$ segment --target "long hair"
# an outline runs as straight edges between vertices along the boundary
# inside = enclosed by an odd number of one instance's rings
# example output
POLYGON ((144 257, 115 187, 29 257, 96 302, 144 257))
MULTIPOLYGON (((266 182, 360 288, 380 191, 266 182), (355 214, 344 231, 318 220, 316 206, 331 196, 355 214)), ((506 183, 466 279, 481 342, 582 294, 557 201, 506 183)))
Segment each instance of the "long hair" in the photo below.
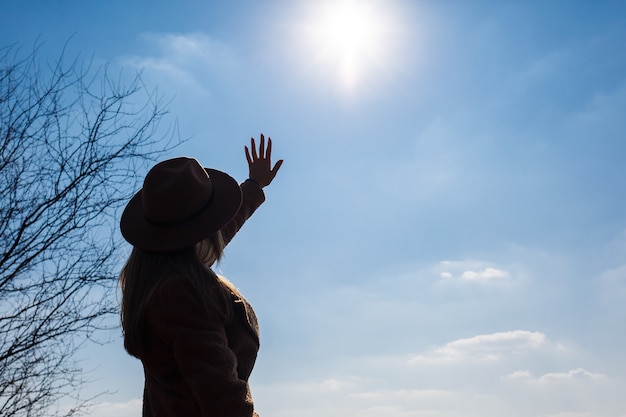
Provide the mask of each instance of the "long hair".
POLYGON ((228 293, 222 289, 230 290, 229 286, 208 268, 222 258, 224 243, 221 233, 218 231, 195 245, 178 250, 161 252, 144 250, 134 247, 119 277, 122 292, 121 313, 121 322, 124 335, 124 346, 128 353, 137 357, 142 349, 145 338, 145 328, 143 324, 147 307, 160 282, 166 278, 173 275, 181 276, 189 281, 195 288, 197 293, 203 298, 203 302, 218 302, 226 320, 230 315, 230 304, 227 299, 228 293), (222 296, 216 300, 208 295, 216 293, 222 296), (216 284, 220 287, 219 291, 215 291, 216 284))

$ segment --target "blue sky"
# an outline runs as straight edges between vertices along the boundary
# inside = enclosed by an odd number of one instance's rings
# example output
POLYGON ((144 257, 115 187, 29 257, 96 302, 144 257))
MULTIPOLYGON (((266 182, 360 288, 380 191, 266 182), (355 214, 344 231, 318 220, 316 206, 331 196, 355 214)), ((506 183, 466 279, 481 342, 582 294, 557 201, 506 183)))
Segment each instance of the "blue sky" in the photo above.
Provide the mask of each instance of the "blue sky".
MULTIPOLYGON (((105 2, 5 0, 0 3, 0 34, 4 44, 44 42, 44 51, 53 58, 71 36, 68 50, 130 75, 141 69, 145 82, 170 99, 171 120, 176 120, 182 136, 190 139, 171 153, 190 155, 243 181, 247 173, 243 145, 262 131, 273 138, 275 156, 286 160, 276 180, 267 190, 267 201, 231 244, 218 271, 237 284, 256 309, 261 324, 262 346, 251 383, 260 416, 485 417, 626 417, 626 335, 626 85, 626 2, 613 1, 362 1, 105 2)), ((119 332, 112 332, 109 345, 85 348, 83 362, 94 380, 85 392, 111 391, 91 412, 93 417, 139 415, 143 379, 140 363, 123 353, 119 332)))

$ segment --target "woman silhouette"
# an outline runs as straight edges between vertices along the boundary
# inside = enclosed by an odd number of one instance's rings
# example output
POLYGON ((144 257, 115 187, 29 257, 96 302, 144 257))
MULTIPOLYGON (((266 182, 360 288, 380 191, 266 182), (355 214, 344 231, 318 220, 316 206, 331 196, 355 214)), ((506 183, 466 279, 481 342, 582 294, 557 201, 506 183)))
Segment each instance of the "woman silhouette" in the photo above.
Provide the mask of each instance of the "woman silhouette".
POLYGON ((194 159, 184 157, 166 160, 157 164, 148 172, 142 188, 128 203, 122 215, 120 226, 124 238, 134 247, 120 275, 122 294, 121 318, 126 351, 142 361, 145 379, 142 416, 256 417, 248 381, 259 347, 259 334, 256 316, 250 305, 233 285, 213 272, 210 267, 221 258, 224 249, 244 223, 265 200, 263 188, 271 183, 283 161, 271 165, 272 142, 261 134, 258 153, 255 142, 251 138, 251 149, 244 148, 249 167, 249 178, 240 185, 230 176, 220 171, 203 167, 194 159))

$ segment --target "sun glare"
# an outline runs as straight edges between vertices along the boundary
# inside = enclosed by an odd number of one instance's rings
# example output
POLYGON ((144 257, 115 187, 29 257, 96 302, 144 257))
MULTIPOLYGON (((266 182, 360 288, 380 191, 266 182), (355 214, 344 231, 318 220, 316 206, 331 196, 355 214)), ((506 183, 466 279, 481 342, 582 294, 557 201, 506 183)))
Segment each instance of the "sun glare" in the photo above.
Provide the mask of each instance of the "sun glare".
POLYGON ((394 47, 397 42, 399 24, 393 20, 387 3, 364 0, 336 0, 315 2, 306 13, 307 18, 301 27, 305 60, 319 73, 337 80, 343 89, 352 90, 367 79, 392 65, 394 47))

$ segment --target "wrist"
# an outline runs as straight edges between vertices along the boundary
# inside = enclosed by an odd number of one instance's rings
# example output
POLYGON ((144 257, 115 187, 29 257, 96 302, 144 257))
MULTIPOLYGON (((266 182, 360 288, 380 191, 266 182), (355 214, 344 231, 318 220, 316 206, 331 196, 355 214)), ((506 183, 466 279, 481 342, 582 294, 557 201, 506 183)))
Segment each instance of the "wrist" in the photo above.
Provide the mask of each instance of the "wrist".
POLYGON ((249 178, 244 181, 249 182, 256 185, 257 186, 261 188, 263 188, 258 181, 252 178, 249 178))

